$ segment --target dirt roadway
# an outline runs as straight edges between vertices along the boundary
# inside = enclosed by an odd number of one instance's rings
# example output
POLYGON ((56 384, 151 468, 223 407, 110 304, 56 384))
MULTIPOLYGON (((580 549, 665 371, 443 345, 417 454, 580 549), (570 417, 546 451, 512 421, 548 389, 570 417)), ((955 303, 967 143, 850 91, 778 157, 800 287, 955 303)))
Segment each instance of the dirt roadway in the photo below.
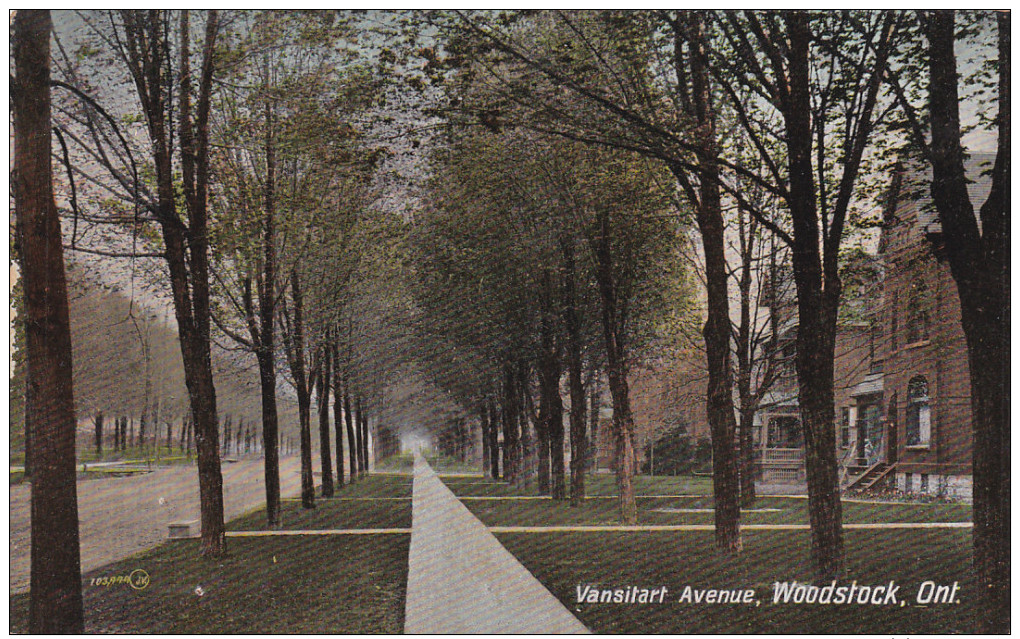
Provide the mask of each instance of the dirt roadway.
MULTIPOLYGON (((88 571, 154 546, 166 540, 170 521, 199 519, 199 495, 197 469, 190 464, 166 467, 144 475, 78 481, 78 494, 82 572, 88 571)), ((222 465, 225 512, 227 520, 264 505, 265 497, 263 461, 257 457, 222 465)), ((30 570, 30 484, 10 486, 10 582, 11 594, 28 590, 30 570)), ((280 461, 281 493, 287 497, 300 491, 300 458, 296 454, 280 461)))

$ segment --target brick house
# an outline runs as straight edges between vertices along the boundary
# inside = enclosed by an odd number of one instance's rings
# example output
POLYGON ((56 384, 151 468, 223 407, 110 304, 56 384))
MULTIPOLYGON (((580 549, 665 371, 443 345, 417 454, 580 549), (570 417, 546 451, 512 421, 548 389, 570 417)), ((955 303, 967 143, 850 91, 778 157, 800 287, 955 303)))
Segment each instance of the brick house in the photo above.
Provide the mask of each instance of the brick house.
MULTIPOLYGON (((794 344, 796 325, 785 331, 780 343, 789 345, 790 353, 784 360, 785 371, 771 392, 766 395, 756 416, 754 438, 758 453, 760 478, 763 482, 779 484, 797 484, 805 481, 804 440, 801 426, 792 348, 794 344)), ((841 322, 837 329, 834 369, 834 388, 837 424, 837 442, 840 447, 839 458, 844 466, 850 461, 857 440, 855 426, 864 424, 862 420, 857 419, 858 411, 863 415, 868 401, 875 403, 875 394, 881 396, 882 389, 881 364, 873 347, 873 336, 868 324, 860 322, 841 322)))
MULTIPOLYGON (((886 210, 879 250, 887 268, 884 284, 884 383, 885 463, 893 467, 896 488, 904 491, 960 497, 971 496, 971 457, 972 453, 970 383, 965 336, 962 329, 959 296, 947 262, 941 259, 942 230, 927 194, 926 181, 917 179, 917 172, 894 176, 891 191, 892 205, 886 210)), ((968 175, 975 181, 968 187, 973 201, 985 201, 991 181, 979 173, 993 158, 975 155, 967 165, 968 175)))
MULTIPOLYGON (((871 282, 857 282, 862 295, 844 301, 837 336, 835 368, 835 400, 838 455, 842 477, 852 484, 854 474, 895 486, 900 491, 966 498, 971 496, 971 415, 967 353, 957 290, 947 263, 939 257, 942 229, 931 207, 926 182, 917 173, 901 172, 893 177, 871 282)), ((765 401, 756 418, 755 444, 759 447, 761 476, 765 482, 795 483, 804 481, 803 446, 792 361, 796 323, 788 321, 779 344, 788 350, 788 372, 765 401)), ((985 201, 990 181, 979 174, 992 157, 976 156, 967 164, 972 200, 985 201)))

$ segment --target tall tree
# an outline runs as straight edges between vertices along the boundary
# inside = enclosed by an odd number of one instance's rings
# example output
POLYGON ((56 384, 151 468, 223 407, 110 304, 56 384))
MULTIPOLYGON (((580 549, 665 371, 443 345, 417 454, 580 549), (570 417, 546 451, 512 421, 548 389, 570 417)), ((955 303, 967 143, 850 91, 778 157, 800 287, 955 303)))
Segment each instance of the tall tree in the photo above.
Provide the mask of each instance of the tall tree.
POLYGON ((286 355, 298 400, 301 468, 301 495, 302 507, 308 509, 315 508, 315 496, 311 448, 311 396, 311 384, 316 372, 308 370, 305 328, 305 303, 299 271, 295 268, 290 272, 289 285, 291 304, 287 304, 284 297, 280 320, 286 355))
MULTIPOLYGON (((347 436, 350 473, 350 479, 352 483, 357 479, 359 474, 358 451, 351 407, 351 396, 349 376, 345 373, 342 380, 343 392, 343 410, 347 436)), ((338 444, 338 450, 342 449, 338 444)))
POLYGON ((342 488, 345 483, 345 469, 343 434, 343 395, 341 375, 338 353, 338 348, 335 338, 328 343, 332 368, 331 386, 333 394, 335 441, 336 445, 336 475, 338 487, 342 488))
POLYGON ((783 321, 778 316, 782 313, 773 299, 768 299, 779 284, 776 277, 777 268, 785 254, 777 238, 766 236, 760 224, 742 208, 737 206, 736 227, 739 258, 737 285, 739 300, 739 317, 734 326, 737 374, 739 462, 741 507, 750 508, 756 500, 753 429, 754 419, 766 394, 771 391, 778 377, 778 333, 783 321), (770 312, 764 318, 762 312, 767 304, 770 312))
MULTIPOLYGON (((717 22, 722 35, 712 61, 723 92, 756 156, 755 162, 767 169, 755 181, 767 192, 778 196, 789 210, 789 223, 765 215, 731 189, 733 196, 791 248, 798 314, 796 367, 799 392, 799 407, 805 440, 813 560, 818 576, 827 580, 838 575, 843 563, 842 510, 840 501, 834 418, 834 369, 836 324, 841 293, 839 257, 851 207, 854 203, 864 158, 883 110, 878 108, 881 83, 897 39, 899 16, 894 12, 874 13, 844 12, 821 15, 796 10, 778 14, 749 11, 719 14, 717 22), (767 123, 777 116, 785 125, 777 132, 767 123)), ((747 178, 742 166, 733 167, 747 178)))
MULTIPOLYGON (((209 177, 209 120, 216 44, 219 28, 219 14, 215 11, 205 12, 205 31, 198 63, 197 84, 192 75, 190 12, 181 12, 175 21, 173 12, 154 10, 123 10, 106 14, 102 20, 86 15, 86 22, 114 62, 126 70, 140 107, 148 137, 146 146, 154 189, 142 181, 130 145, 111 117, 79 87, 71 87, 91 108, 85 126, 96 145, 89 157, 106 171, 136 208, 134 224, 151 219, 159 227, 160 250, 148 255, 163 258, 167 268, 191 410, 195 421, 202 529, 201 553, 212 556, 222 554, 225 549, 216 392, 213 382, 210 348, 209 224, 208 205, 209 177), (104 119, 116 129, 113 134, 100 135, 95 123, 104 119)), ((70 81, 78 77, 68 70, 70 81)))
POLYGON ((32 442, 31 529, 31 560, 29 628, 32 633, 83 633, 84 627, 76 487, 74 399, 72 381, 72 348, 60 224, 54 199, 51 168, 50 47, 51 20, 49 10, 19 10, 14 18, 14 52, 15 72, 13 96, 15 139, 15 203, 24 297, 27 361, 26 437, 32 442))
POLYGON ((973 202, 968 192, 961 112, 961 76, 955 47, 962 30, 954 11, 926 11, 915 14, 927 43, 926 93, 920 109, 909 101, 907 88, 918 80, 898 73, 889 76, 893 91, 906 117, 914 148, 932 169, 931 195, 942 227, 943 250, 959 295, 963 329, 967 342, 972 414, 972 461, 974 508, 974 563, 981 600, 980 628, 985 633, 1004 633, 1010 630, 1010 478, 1009 377, 1010 159, 1011 56, 1009 11, 995 14, 998 54, 993 85, 996 144, 995 160, 991 170, 991 187, 985 202, 973 202))
POLYGON ((320 456, 322 479, 322 497, 332 497, 334 493, 329 424, 329 395, 331 384, 331 351, 328 345, 324 344, 319 349, 318 375, 316 381, 316 387, 318 399, 318 409, 320 442, 320 456))
POLYGON ((706 352, 709 372, 707 403, 713 450, 713 490, 716 502, 715 513, 717 543, 731 549, 739 549, 741 544, 739 532, 738 475, 737 461, 734 452, 736 425, 733 408, 733 382, 731 362, 729 309, 724 242, 725 235, 722 211, 718 138, 716 130, 716 107, 714 103, 705 18, 699 11, 670 23, 679 48, 686 39, 691 73, 689 101, 697 127, 695 134, 698 190, 694 188, 691 172, 680 162, 671 163, 672 171, 694 205, 705 257, 708 310, 704 331, 706 352))

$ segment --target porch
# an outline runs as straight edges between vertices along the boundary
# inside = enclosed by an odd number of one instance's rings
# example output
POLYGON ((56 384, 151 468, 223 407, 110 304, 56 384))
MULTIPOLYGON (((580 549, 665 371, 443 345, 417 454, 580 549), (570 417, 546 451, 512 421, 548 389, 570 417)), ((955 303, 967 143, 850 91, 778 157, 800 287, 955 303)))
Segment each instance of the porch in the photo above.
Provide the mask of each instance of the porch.
POLYGON ((796 398, 792 393, 785 396, 776 396, 759 414, 759 421, 757 430, 758 466, 760 480, 766 484, 800 484, 806 481, 805 455, 802 429, 799 418, 796 398))
POLYGON ((796 484, 806 481, 805 458, 804 448, 763 448, 760 463, 761 477, 762 483, 781 484, 796 484))

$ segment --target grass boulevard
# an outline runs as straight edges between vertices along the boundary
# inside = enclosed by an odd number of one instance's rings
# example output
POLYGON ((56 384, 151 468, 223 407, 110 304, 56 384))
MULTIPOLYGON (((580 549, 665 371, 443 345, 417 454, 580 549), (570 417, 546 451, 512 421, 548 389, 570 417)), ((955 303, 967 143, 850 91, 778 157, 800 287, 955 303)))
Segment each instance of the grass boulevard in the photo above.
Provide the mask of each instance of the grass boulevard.
MULTIPOLYGON (((619 524, 615 499, 611 479, 594 475, 589 483, 593 497, 577 508, 547 499, 514 499, 535 496, 535 491, 464 474, 472 469, 451 467, 451 473, 440 478, 495 535, 499 541, 588 628, 597 633, 935 633, 972 632, 975 627, 975 595, 970 568, 970 529, 949 527, 846 530, 847 570, 836 584, 811 584, 808 530, 745 530, 739 558, 716 551, 711 530, 642 530, 639 526, 712 524, 712 501, 702 478, 638 477, 638 529, 598 529, 619 524), (499 532, 507 526, 533 530, 526 532, 499 532), (581 530, 556 530, 556 526, 580 526, 581 530)), ((174 541, 83 575, 87 633, 398 633, 403 632, 410 535, 398 532, 411 529, 411 476, 400 466, 347 486, 333 499, 318 499, 315 510, 304 510, 298 501, 285 500, 282 515, 284 536, 233 537, 240 532, 264 530, 264 512, 254 511, 228 523, 228 557, 214 562, 198 558, 197 540, 174 541), (317 534, 350 531, 368 534, 317 534)), ((886 504, 846 502, 843 521, 850 524, 966 524, 971 519, 971 506, 952 504, 886 504)), ((807 524, 806 499, 762 496, 741 518, 751 526, 807 524)), ((28 595, 11 596, 11 631, 26 632, 28 595)))

